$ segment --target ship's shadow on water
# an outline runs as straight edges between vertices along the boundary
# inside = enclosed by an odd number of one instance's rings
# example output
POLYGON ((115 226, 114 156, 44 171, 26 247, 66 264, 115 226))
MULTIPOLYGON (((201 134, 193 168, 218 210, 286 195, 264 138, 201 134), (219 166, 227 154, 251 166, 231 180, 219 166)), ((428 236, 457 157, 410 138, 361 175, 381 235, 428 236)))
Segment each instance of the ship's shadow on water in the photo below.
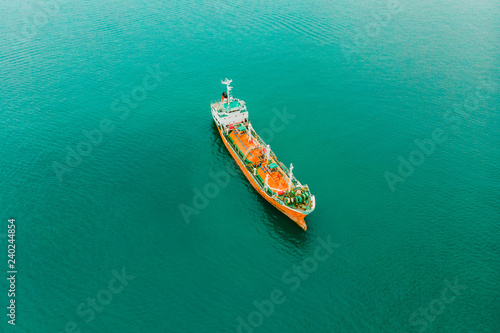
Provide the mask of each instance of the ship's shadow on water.
POLYGON ((216 159, 220 161, 220 165, 227 165, 236 175, 232 177, 238 177, 255 200, 253 209, 248 208, 248 213, 254 215, 259 218, 255 222, 260 224, 266 226, 269 235, 273 238, 281 238, 281 242, 299 248, 307 249, 314 240, 310 233, 304 231, 293 221, 284 215, 262 197, 253 187, 243 173, 224 144, 215 123, 212 123, 212 135, 214 147, 213 151, 216 159))

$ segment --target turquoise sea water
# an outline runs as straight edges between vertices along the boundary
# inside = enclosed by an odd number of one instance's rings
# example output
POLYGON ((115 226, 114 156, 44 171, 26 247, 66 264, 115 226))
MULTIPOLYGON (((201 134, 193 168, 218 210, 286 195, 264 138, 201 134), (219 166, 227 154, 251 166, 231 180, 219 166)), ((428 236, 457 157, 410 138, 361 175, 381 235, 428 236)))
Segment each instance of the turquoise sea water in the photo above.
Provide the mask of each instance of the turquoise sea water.
POLYGON ((0 332, 500 332, 500 109, 500 3, 496 1, 297 1, 265 2, 260 0, 142 1, 127 0, 38 2, 13 0, 1 2, 0 39, 0 270, 7 276, 7 219, 16 218, 16 327, 7 324, 7 279, 0 282, 0 332), (243 176, 221 142, 210 115, 209 101, 218 99, 224 89, 219 80, 232 77, 235 96, 246 101, 253 127, 267 139, 276 155, 287 165, 293 162, 295 176, 310 187, 317 200, 317 209, 306 219, 310 230, 304 232, 258 195, 243 176), (197 212, 183 218, 178 205, 192 206, 197 212), (210 172, 223 174, 224 183, 215 186, 210 172), (195 193, 206 190, 210 197, 204 203, 195 193), (328 251, 318 246, 330 242, 335 243, 328 251))

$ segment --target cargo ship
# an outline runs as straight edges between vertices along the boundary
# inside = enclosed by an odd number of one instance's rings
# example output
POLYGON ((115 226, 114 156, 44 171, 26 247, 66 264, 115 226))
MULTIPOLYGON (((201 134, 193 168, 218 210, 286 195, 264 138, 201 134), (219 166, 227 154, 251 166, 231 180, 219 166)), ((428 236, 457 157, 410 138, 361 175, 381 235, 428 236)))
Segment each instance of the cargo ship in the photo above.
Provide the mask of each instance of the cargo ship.
POLYGON ((232 96, 231 80, 226 79, 220 82, 226 86, 226 92, 223 92, 221 100, 211 102, 211 113, 223 141, 226 147, 248 180, 258 193, 271 204, 292 220, 304 230, 308 230, 304 218, 315 209, 315 197, 311 194, 308 185, 302 185, 293 175, 293 164, 288 168, 278 160, 275 154, 271 150, 270 146, 265 143, 254 130, 248 118, 248 112, 245 102, 232 96))

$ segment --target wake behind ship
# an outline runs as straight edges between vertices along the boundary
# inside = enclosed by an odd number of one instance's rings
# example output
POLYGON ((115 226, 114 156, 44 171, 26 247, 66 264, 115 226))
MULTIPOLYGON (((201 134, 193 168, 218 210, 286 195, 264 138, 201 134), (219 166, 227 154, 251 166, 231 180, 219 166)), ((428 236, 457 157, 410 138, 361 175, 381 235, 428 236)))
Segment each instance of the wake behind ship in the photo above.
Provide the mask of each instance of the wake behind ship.
POLYGON ((315 197, 311 194, 308 185, 302 185, 293 175, 293 165, 291 164, 289 169, 279 161, 268 145, 256 133, 248 119, 248 112, 244 101, 233 97, 231 93, 231 80, 227 80, 221 82, 227 86, 227 93, 223 93, 222 100, 211 103, 211 112, 220 134, 225 145, 246 177, 259 194, 279 210, 300 226, 304 230, 308 230, 304 218, 315 209, 315 197))

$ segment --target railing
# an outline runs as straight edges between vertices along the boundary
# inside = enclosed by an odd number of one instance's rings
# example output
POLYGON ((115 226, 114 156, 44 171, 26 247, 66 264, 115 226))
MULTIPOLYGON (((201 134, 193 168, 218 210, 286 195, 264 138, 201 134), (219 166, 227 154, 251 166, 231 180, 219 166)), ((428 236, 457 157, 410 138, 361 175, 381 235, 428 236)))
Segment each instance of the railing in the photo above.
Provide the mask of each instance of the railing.
MULTIPOLYGON (((290 173, 289 169, 283 163, 279 161, 273 151, 271 151, 270 155, 274 160, 279 165, 283 172, 286 178, 287 182, 288 182, 288 176, 290 173)), ((253 129, 252 130, 251 132, 253 139, 257 139, 257 140, 260 144, 260 148, 264 148, 267 149, 267 145, 253 129)), ((293 176, 292 181, 293 185, 298 185, 298 180, 294 177, 293 176)))
POLYGON ((222 101, 218 100, 214 101, 211 101, 211 107, 218 106, 217 110, 218 109, 220 111, 229 112, 234 110, 238 108, 240 106, 229 109, 231 108, 226 108, 224 105, 228 103, 222 103, 222 101))
MULTIPOLYGON (((288 183, 290 170, 281 162, 277 158, 272 150, 269 157, 278 165, 282 172, 281 172, 287 183, 288 183)), ((267 149, 267 145, 258 135, 252 128, 251 133, 254 144, 257 140, 257 147, 267 149)), ((276 189, 268 185, 268 188, 272 190, 271 197, 280 203, 288 206, 285 201, 278 197, 277 192, 282 190, 276 189)), ((310 191, 308 185, 301 185, 303 190, 309 193, 310 198, 308 204, 304 207, 310 210, 312 201, 310 191)), ((292 184, 295 186, 300 184, 294 176, 292 179, 292 184)), ((266 192, 268 194, 265 188, 265 181, 263 180, 264 184, 260 185, 260 182, 257 182, 266 192)), ((239 150, 236 145, 232 142, 232 146, 239 150)), ((252 171, 250 172, 254 178, 256 178, 252 171)), ((248 164, 247 167, 249 167, 254 164, 248 164)), ((238 134, 239 130, 235 129, 238 134)))

